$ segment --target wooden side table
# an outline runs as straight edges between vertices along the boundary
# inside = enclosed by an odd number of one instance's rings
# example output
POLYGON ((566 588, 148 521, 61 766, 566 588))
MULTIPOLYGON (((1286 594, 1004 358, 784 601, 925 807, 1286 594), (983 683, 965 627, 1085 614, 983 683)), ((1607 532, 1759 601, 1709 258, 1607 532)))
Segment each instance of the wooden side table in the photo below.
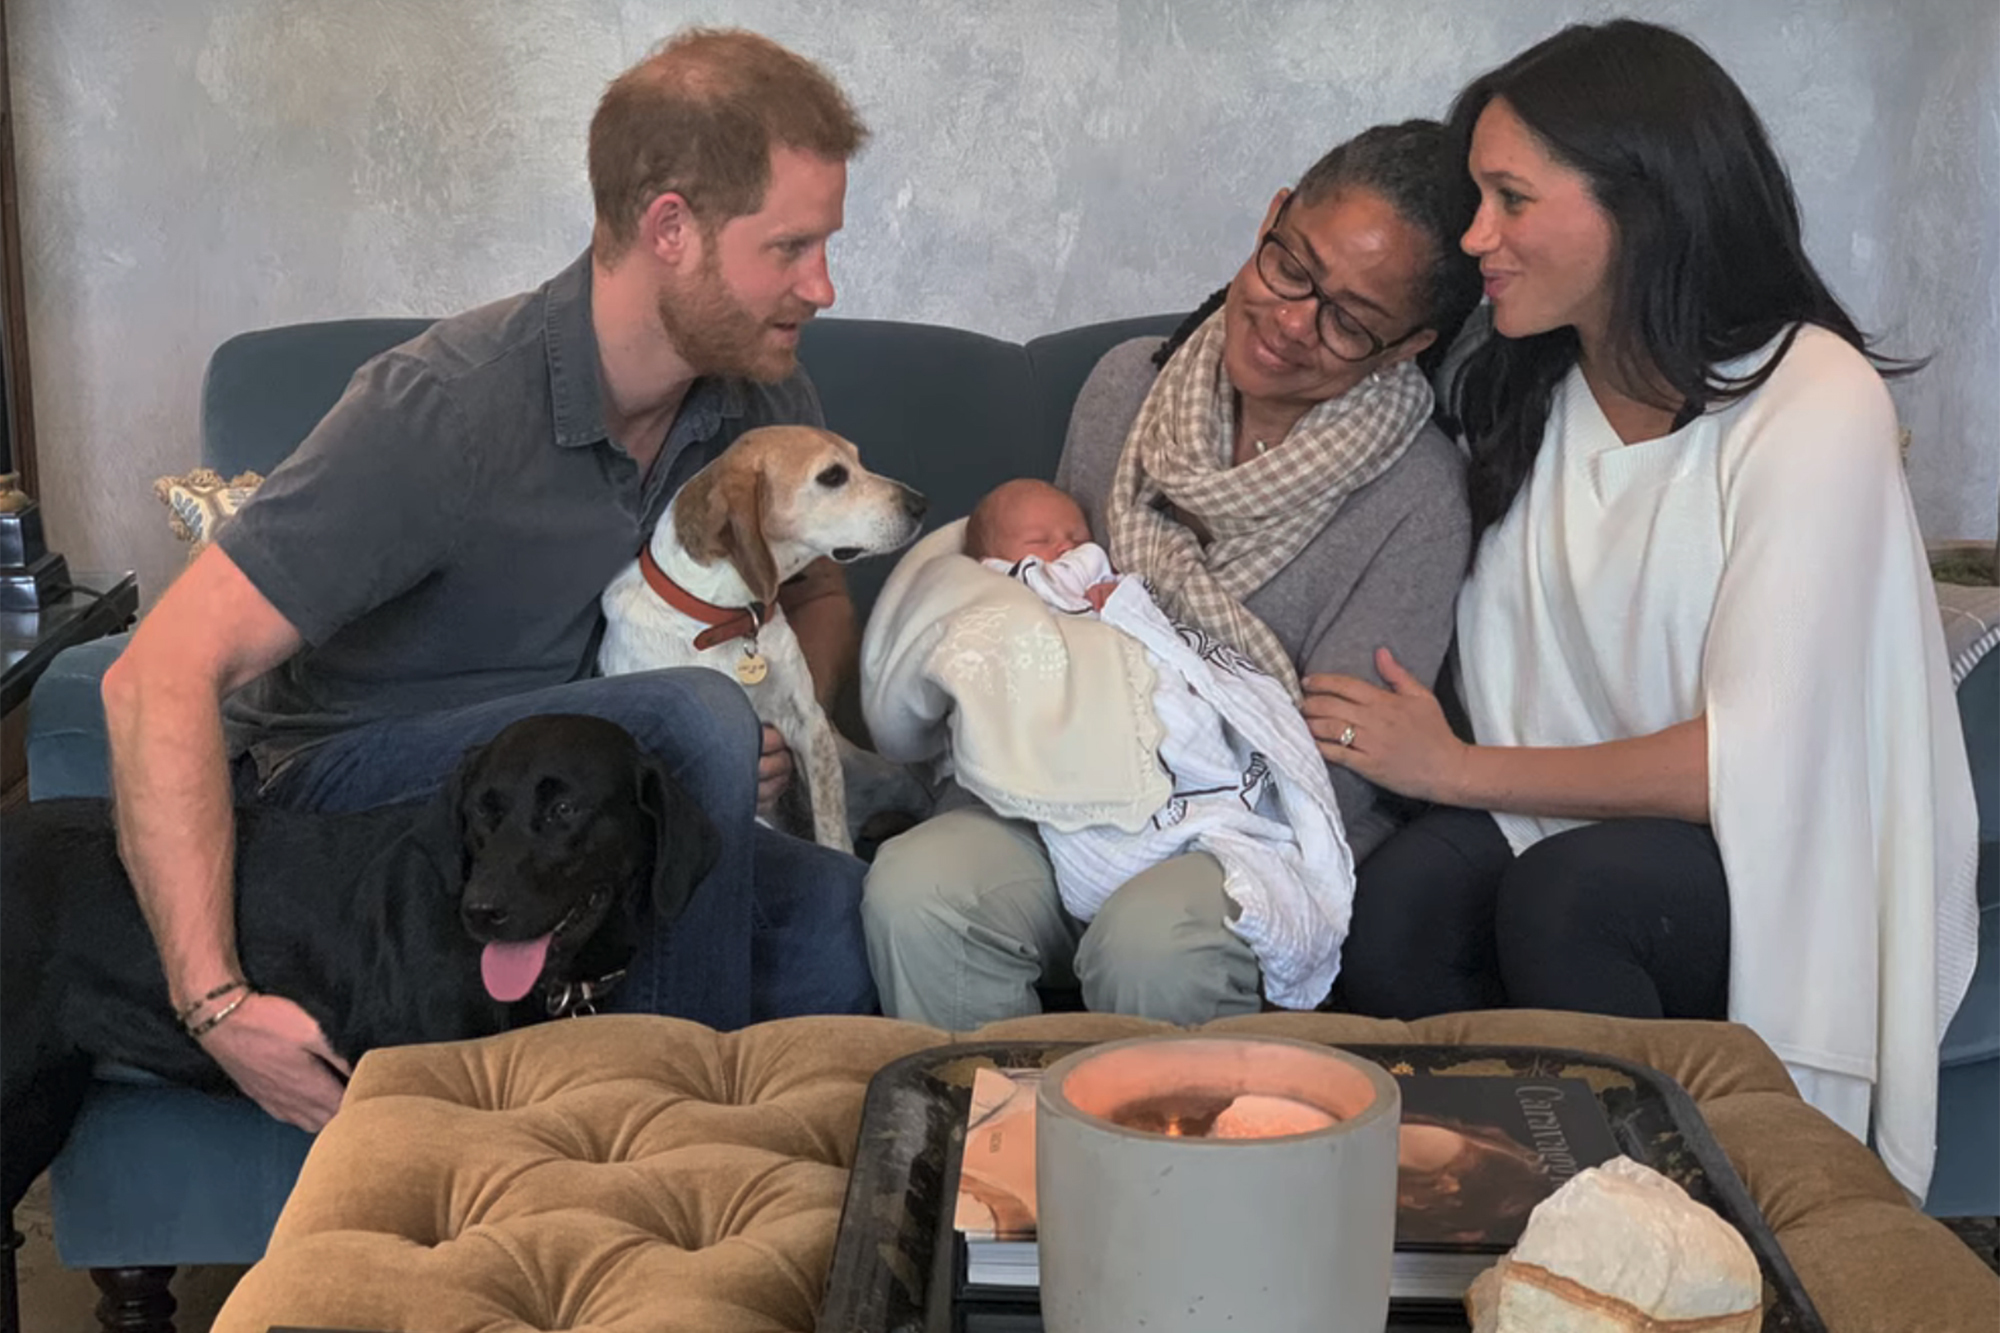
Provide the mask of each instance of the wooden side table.
POLYGON ((131 572, 78 572, 73 573, 71 592, 36 612, 0 612, 0 653, 4 653, 4 675, 0 675, 0 809, 25 799, 27 791, 25 753, 26 703, 35 682, 58 653, 70 647, 123 630, 132 624, 139 608, 136 576, 131 572))

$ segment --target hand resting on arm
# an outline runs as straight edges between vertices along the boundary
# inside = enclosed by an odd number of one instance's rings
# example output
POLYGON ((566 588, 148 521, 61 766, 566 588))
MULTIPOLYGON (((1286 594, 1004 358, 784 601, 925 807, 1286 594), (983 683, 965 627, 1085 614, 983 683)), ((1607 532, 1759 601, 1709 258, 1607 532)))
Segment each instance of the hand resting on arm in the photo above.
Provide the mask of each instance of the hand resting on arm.
POLYGON ((1697 717, 1649 735, 1577 747, 1496 747, 1467 744, 1454 735, 1435 696, 1385 649, 1376 654, 1376 666, 1388 688, 1345 675, 1306 676, 1303 713, 1324 757, 1404 796, 1467 808, 1584 819, 1658 816, 1705 824, 1709 821, 1706 717, 1697 717))

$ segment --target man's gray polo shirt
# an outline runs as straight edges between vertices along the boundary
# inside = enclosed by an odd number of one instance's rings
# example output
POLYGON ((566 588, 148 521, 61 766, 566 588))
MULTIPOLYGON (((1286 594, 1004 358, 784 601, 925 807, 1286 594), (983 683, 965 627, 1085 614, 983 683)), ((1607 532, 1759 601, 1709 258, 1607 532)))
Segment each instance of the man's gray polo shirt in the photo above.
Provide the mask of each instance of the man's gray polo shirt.
POLYGON ((636 554, 674 490, 747 429, 771 423, 823 424, 818 399, 802 369, 774 386, 727 378, 696 381, 648 478, 607 434, 598 351, 590 314, 592 271, 587 254, 541 288, 446 320, 361 367, 334 408, 216 539, 253 584, 306 639, 304 651, 225 701, 231 754, 252 753, 266 779, 287 756, 327 735, 378 720, 470 705, 583 678, 593 670, 604 585, 636 554))

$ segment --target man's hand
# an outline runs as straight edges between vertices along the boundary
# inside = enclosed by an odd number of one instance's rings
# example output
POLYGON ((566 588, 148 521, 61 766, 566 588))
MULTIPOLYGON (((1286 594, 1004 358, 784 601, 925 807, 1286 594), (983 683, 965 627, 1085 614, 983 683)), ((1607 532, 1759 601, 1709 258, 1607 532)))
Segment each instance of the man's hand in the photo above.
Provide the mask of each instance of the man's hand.
POLYGON ((789 784, 794 768, 792 755, 779 732, 773 727, 767 724, 762 727, 762 746, 757 767, 757 809, 760 816, 770 818, 778 800, 789 784))
POLYGON ((313 1133, 318 1132, 339 1108, 350 1067, 331 1049, 317 1023, 295 1002, 275 996, 253 993, 227 1018, 198 1040, 243 1092, 273 1117, 313 1133))

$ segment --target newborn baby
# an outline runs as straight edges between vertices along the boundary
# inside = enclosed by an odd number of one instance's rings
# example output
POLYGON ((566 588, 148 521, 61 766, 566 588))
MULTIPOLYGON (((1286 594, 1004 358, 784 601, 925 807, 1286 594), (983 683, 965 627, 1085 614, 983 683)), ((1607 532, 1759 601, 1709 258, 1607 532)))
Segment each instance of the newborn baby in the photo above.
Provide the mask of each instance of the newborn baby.
MULTIPOLYGON (((1335 972, 1352 892, 1352 869, 1324 764, 1286 690, 1229 646, 1165 616, 1141 575, 1116 573, 1105 550, 1092 541, 1086 515, 1076 500, 1043 480, 1021 479, 1004 483, 982 498, 967 521, 961 551, 984 567, 1027 586, 1051 612, 1094 622, 1138 642, 1153 673, 1149 701, 1161 733, 1155 758, 1170 780, 1169 796, 1139 828, 1051 819, 1033 811, 1065 907, 1077 920, 1090 921, 1119 887, 1150 866, 1190 850, 1208 851, 1221 863, 1233 914, 1228 924, 1257 952, 1268 999, 1287 1007, 1311 1008, 1325 997, 1335 972)), ((1087 670, 1057 647, 1053 660, 1067 664, 1052 673, 1025 637, 998 647, 1003 654, 1035 659, 1034 681, 1012 688, 1062 690, 1065 673, 1087 670)), ((1068 725, 1088 730, 1106 747, 1126 743, 1115 712, 1076 713, 1068 725)), ((984 684, 960 705, 983 709, 1017 707, 1016 693, 984 684)))
POLYGON ((1023 581, 1050 605, 1068 612, 1099 611, 1120 583, 1105 551, 1092 541, 1086 518, 1078 502, 1057 487, 1038 479, 1018 479, 1001 484, 985 496, 973 510, 966 528, 964 553, 996 571, 1023 581))

